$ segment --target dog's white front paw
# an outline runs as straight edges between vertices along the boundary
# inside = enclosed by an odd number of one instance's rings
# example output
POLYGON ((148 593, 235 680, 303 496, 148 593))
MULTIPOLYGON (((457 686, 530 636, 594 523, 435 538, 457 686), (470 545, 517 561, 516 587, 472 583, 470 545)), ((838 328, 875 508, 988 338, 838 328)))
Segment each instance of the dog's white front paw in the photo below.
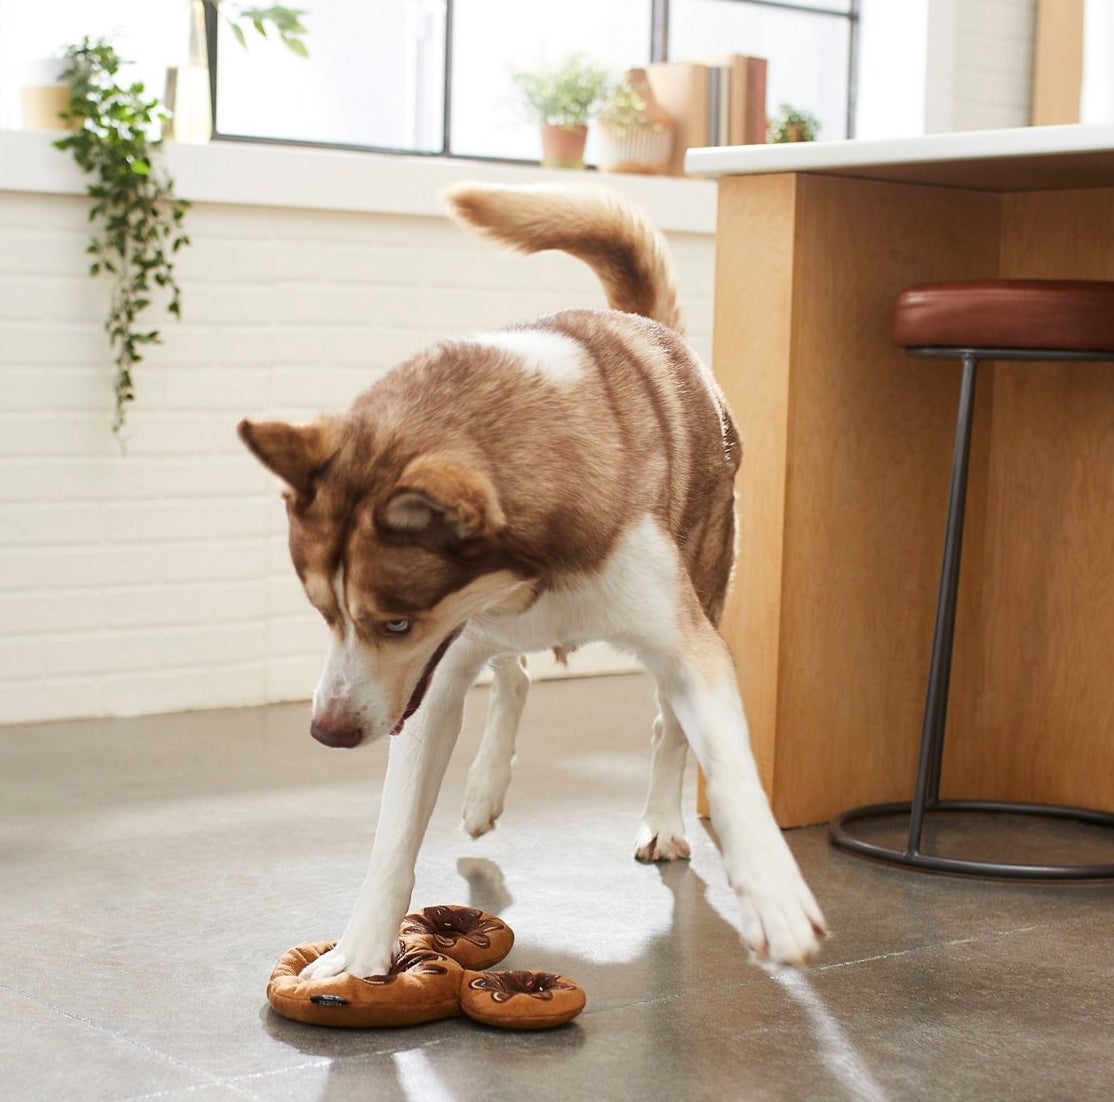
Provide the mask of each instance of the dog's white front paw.
POLYGON ((827 935, 826 921, 811 892, 798 872, 794 869, 784 870, 761 885, 737 889, 741 918, 741 937, 758 960, 803 967, 818 954, 821 940, 827 935))
POLYGON ((348 945, 342 940, 334 948, 323 954, 305 967, 301 973, 302 978, 312 980, 326 979, 346 972, 361 978, 388 974, 392 963, 392 956, 389 951, 385 954, 372 951, 362 952, 356 945, 348 945))
POLYGON ((679 821, 672 824, 661 822, 643 822, 636 837, 634 855, 635 859, 643 863, 651 863, 678 860, 688 860, 691 856, 691 846, 685 834, 683 824, 679 821))
POLYGON ((300 974, 302 978, 309 980, 319 980, 329 978, 340 974, 345 971, 346 958, 338 945, 320 956, 305 967, 300 974))

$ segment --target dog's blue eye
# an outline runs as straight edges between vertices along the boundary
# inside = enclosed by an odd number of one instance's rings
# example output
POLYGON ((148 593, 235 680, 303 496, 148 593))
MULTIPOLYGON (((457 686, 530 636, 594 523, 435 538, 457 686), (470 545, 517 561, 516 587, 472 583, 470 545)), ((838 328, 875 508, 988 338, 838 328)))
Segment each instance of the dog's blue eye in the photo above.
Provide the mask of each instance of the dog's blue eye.
POLYGON ((397 620, 384 621, 382 626, 385 633, 392 635, 403 635, 409 632, 412 626, 410 621, 405 619, 395 619, 397 620))

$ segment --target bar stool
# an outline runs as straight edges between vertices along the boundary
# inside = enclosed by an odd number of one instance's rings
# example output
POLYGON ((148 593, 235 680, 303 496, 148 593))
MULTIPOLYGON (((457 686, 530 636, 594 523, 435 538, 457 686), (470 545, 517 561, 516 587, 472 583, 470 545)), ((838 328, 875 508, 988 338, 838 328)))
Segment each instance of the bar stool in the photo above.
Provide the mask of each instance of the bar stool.
POLYGON ((921 840, 928 815, 965 813, 1022 815, 1071 820, 1114 829, 1114 814, 1075 807, 977 799, 940 799, 939 792, 953 643, 977 365, 979 361, 1114 361, 1114 282, 1043 280, 993 280, 918 285, 898 297, 893 317, 892 341, 913 356, 958 359, 963 367, 944 546, 917 773, 911 802, 868 805, 847 811, 833 819, 828 829, 833 845, 848 852, 918 870, 1017 880, 1084 880, 1114 877, 1114 864, 1023 864, 925 853, 921 840), (908 815, 907 843, 902 850, 857 836, 851 827, 868 821, 908 815))

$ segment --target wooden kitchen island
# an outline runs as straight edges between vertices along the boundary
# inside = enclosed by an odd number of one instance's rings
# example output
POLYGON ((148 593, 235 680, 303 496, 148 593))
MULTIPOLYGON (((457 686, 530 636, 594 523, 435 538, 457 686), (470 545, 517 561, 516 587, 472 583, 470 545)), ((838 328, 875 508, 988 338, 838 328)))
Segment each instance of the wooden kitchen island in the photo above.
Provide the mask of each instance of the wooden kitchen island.
MULTIPOLYGON (((1114 279, 1114 125, 1045 127, 888 141, 689 150, 687 171, 719 178, 713 366, 734 411, 745 445, 739 488, 740 547, 736 579, 722 628, 736 657, 755 750, 778 821, 784 826, 820 822, 851 806, 910 797, 918 746, 938 581, 960 369, 955 361, 911 359, 889 342, 890 314, 899 291, 916 282, 997 277, 1114 279)), ((980 374, 942 795, 1046 801, 1114 810, 1114 365, 1101 363, 988 364, 980 374)))

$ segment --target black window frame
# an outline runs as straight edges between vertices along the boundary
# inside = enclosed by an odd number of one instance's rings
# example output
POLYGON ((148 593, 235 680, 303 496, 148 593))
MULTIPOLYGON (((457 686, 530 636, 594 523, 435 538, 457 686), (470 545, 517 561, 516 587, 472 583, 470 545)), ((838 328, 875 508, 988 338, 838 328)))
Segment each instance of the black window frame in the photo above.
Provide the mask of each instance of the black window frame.
MULTIPOLYGON (((212 0, 204 0, 206 33, 213 121, 212 138, 221 141, 328 149, 447 159, 452 158, 511 164, 537 164, 537 160, 455 153, 451 147, 453 36, 454 0, 445 0, 445 53, 442 78, 442 148, 438 150, 419 150, 363 144, 313 141, 306 139, 282 138, 223 133, 216 126, 219 87, 218 72, 218 13, 212 0)), ((854 138, 857 95, 861 0, 848 0, 847 10, 800 3, 789 3, 784 0, 719 0, 724 3, 736 3, 815 15, 845 21, 848 25, 848 72, 846 118, 846 137, 854 138)), ((651 20, 650 63, 668 60, 668 45, 670 18, 670 0, 645 0, 650 4, 651 20)))

